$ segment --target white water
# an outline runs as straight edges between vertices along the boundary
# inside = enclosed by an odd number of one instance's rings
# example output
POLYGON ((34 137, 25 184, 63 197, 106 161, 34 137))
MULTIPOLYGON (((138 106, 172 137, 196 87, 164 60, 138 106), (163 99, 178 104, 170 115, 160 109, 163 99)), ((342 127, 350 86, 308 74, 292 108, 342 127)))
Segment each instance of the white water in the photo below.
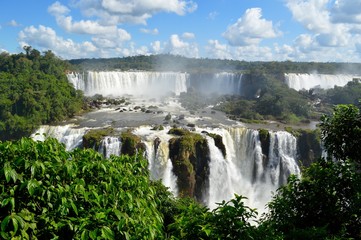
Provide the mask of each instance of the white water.
POLYGON ((70 150, 80 146, 82 143, 82 138, 88 129, 89 128, 77 128, 76 129, 74 125, 54 126, 43 125, 33 134, 30 136, 35 140, 40 141, 44 141, 46 137, 51 137, 55 138, 60 142, 64 144, 67 150, 70 150))
POLYGON ((112 155, 114 155, 119 156, 121 153, 121 147, 122 145, 120 139, 117 137, 108 137, 110 136, 106 137, 101 141, 98 152, 102 153, 106 158, 108 158, 112 155))
POLYGON ((289 73, 285 75, 285 79, 286 83, 289 87, 294 89, 298 91, 303 89, 308 90, 314 88, 318 88, 327 89, 332 88, 335 86, 345 86, 348 82, 353 80, 353 78, 359 78, 359 76, 347 74, 332 75, 326 74, 301 74, 289 73))
POLYGON ((123 72, 119 71, 99 72, 90 71, 85 74, 80 74, 74 73, 68 74, 68 78, 75 88, 83 91, 86 96, 91 96, 96 94, 100 94, 104 96, 108 96, 119 97, 125 95, 156 97, 165 95, 171 92, 178 95, 182 92, 187 92, 187 80, 188 76, 186 73, 166 72, 123 72))
POLYGON ((257 208, 259 213, 264 212, 266 203, 271 199, 272 195, 284 182, 290 174, 300 175, 300 171, 296 162, 296 140, 291 134, 284 132, 271 132, 271 143, 269 155, 269 162, 266 163, 263 156, 258 131, 244 128, 230 128, 228 129, 220 129, 214 132, 223 136, 224 143, 226 147, 227 155, 225 159, 220 151, 214 144, 214 139, 207 137, 211 155, 209 183, 209 196, 206 202, 208 206, 212 209, 216 207, 216 203, 233 198, 235 193, 247 197, 246 204, 252 208, 257 208))
POLYGON ((208 94, 212 93, 223 94, 234 94, 239 95, 241 92, 242 76, 241 74, 237 74, 226 72, 220 72, 222 73, 217 73, 210 77, 207 75, 204 76, 204 79, 200 79, 202 80, 196 84, 191 83, 191 85, 196 85, 198 91, 208 94))
POLYGON ((83 91, 86 96, 92 96, 96 94, 100 94, 106 96, 120 97, 126 95, 149 97, 158 97, 172 93, 178 95, 182 92, 187 92, 187 88, 190 86, 194 87, 200 92, 208 94, 210 93, 225 94, 240 94, 241 90, 242 76, 243 75, 225 72, 211 74, 197 75, 198 77, 194 80, 188 73, 174 72, 155 72, 137 71, 123 72, 119 71, 99 72, 90 71, 86 73, 71 73, 67 74, 69 82, 71 82, 76 89, 83 91))
POLYGON ((176 196, 178 195, 177 178, 173 172, 173 166, 171 161, 169 157, 169 146, 168 141, 173 137, 167 133, 170 127, 165 128, 164 130, 158 131, 151 130, 151 126, 143 126, 136 128, 133 132, 134 134, 141 137, 146 146, 146 156, 148 160, 151 179, 158 180, 162 180, 162 183, 176 196), (159 141, 159 145, 156 144, 155 140, 159 141))
MULTIPOLYGON (((287 132, 270 132, 270 143, 269 160, 267 163, 263 155, 258 131, 241 127, 234 127, 223 128, 197 128, 196 132, 200 133, 206 131, 221 135, 226 149, 226 157, 224 157, 220 150, 216 147, 213 139, 203 134, 207 140, 210 152, 210 162, 209 189, 205 189, 207 196, 203 200, 209 208, 214 209, 220 201, 233 199, 235 193, 247 197, 246 204, 252 208, 257 208, 259 213, 265 212, 265 205, 271 198, 272 194, 277 188, 286 183, 287 177, 291 174, 299 175, 300 171, 296 162, 297 150, 296 138, 287 132)), ((177 178, 173 172, 172 162, 169 158, 169 141, 173 136, 167 133, 171 127, 167 127, 163 130, 151 130, 152 126, 142 126, 134 129, 133 133, 141 138, 146 147, 146 157, 149 163, 150 177, 154 180, 161 180, 164 185, 168 187, 176 197, 178 193, 177 178)), ((56 138, 65 144, 68 150, 70 150, 81 145, 83 135, 89 129, 83 128, 77 128, 72 125, 64 126, 43 126, 37 131, 40 135, 33 134, 32 137, 37 140, 44 140, 43 132, 48 136, 56 138)), ((119 138, 109 136, 104 138, 98 150, 107 157, 113 154, 120 155, 121 145, 119 138)))

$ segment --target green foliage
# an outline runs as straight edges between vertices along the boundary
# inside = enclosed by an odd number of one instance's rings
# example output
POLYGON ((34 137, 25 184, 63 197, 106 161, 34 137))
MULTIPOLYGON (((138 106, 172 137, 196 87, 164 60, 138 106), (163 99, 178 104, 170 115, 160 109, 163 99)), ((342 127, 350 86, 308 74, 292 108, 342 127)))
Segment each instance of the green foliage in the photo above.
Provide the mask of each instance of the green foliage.
POLYGON ((98 153, 92 150, 75 150, 68 153, 63 146, 53 139, 48 139, 44 142, 36 142, 32 140, 23 138, 17 142, 8 142, 0 143, 0 190, 0 235, 2 239, 101 239, 162 239, 164 236, 162 228, 162 216, 157 209, 159 202, 157 195, 157 188, 151 186, 147 168, 147 162, 144 158, 127 156, 117 157, 113 156, 106 160, 98 153))
POLYGON ((145 151, 145 147, 141 142, 141 140, 139 136, 137 136, 134 134, 129 130, 128 131, 122 132, 121 135, 121 143, 122 141, 121 153, 124 154, 131 156, 133 156, 140 151, 145 151))
POLYGON ((181 213, 175 217, 175 222, 170 225, 173 239, 253 239, 257 236, 256 227, 250 223, 257 216, 257 212, 255 210, 245 206, 243 201, 244 197, 235 195, 235 198, 227 202, 219 203, 217 208, 210 212, 207 208, 201 206, 195 203, 192 203, 185 207, 181 213))
POLYGON ((361 79, 353 79, 353 81, 348 82, 344 87, 340 87, 336 86, 332 89, 328 90, 325 97, 328 99, 324 99, 331 103, 334 104, 358 104, 358 100, 361 99, 361 79))
POLYGON ((100 144, 104 137, 114 135, 115 132, 113 128, 109 127, 110 128, 100 129, 92 129, 87 132, 83 137, 83 146, 84 148, 99 149, 100 144))
POLYGON ((76 91, 73 86, 69 83, 65 74, 66 70, 70 68, 68 63, 58 58, 50 51, 40 54, 37 50, 25 46, 26 54, 23 53, 10 55, 6 54, 0 54, 0 140, 20 139, 23 136, 27 136, 41 124, 45 124, 60 121, 73 116, 83 108, 83 95, 80 91, 76 91))
POLYGON ((323 239, 335 237, 343 237, 357 238, 361 237, 361 179, 360 174, 356 172, 352 164, 347 161, 342 163, 324 160, 320 160, 312 165, 304 171, 301 179, 292 176, 286 186, 280 188, 277 194, 269 204, 269 212, 263 224, 283 234, 286 239, 323 239))
POLYGON ((338 159, 343 160, 349 158, 361 164, 361 150, 360 146, 361 132, 361 115, 360 111, 356 106, 352 105, 339 105, 334 108, 333 114, 329 116, 325 115, 321 118, 321 122, 320 126, 322 138, 324 144, 330 157, 331 155, 338 159))

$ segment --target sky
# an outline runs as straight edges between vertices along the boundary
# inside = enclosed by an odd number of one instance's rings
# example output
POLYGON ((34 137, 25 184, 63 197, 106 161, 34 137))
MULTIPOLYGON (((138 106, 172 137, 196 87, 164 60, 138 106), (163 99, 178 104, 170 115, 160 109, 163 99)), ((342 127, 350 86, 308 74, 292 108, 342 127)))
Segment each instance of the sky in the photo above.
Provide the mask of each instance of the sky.
POLYGON ((63 59, 120 57, 166 53, 198 58, 211 58, 253 61, 287 61, 348 62, 361 62, 361 0, 57 0, 0 0, 0 52, 18 53, 23 51, 23 46, 31 46, 40 51, 50 50, 63 59))

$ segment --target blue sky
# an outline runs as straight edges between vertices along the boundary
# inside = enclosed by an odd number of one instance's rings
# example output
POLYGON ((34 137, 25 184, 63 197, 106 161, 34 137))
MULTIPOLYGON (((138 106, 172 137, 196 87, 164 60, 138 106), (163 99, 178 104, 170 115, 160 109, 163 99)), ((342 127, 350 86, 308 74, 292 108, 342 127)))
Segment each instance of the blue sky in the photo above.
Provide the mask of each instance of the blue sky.
POLYGON ((24 45, 29 45, 41 51, 51 50, 63 59, 83 58, 118 57, 147 54, 169 53, 183 55, 189 57, 230 59, 252 61, 279 61, 290 60, 294 61, 351 62, 361 62, 361 0, 161 0, 0 0, 0 52, 19 53, 24 45))

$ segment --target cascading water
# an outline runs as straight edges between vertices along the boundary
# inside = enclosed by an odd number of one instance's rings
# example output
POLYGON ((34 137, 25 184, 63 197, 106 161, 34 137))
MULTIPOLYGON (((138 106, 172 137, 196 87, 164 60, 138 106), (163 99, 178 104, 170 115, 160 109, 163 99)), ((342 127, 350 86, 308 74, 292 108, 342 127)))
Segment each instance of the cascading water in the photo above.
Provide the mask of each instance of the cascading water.
POLYGON ((106 137, 101 141, 98 152, 102 153, 104 156, 104 157, 108 158, 112 155, 114 155, 119 156, 121 153, 121 142, 119 138, 117 137, 108 137, 110 136, 106 137))
POLYGON ((358 76, 347 74, 332 75, 328 74, 304 74, 286 73, 285 76, 285 81, 288 86, 298 91, 303 89, 308 90, 312 88, 318 88, 327 89, 332 88, 335 86, 345 86, 349 82, 353 80, 353 78, 360 78, 358 76))
POLYGON ((177 178, 173 172, 173 166, 171 161, 169 157, 169 146, 168 142, 172 137, 168 134, 169 128, 165 128, 164 130, 158 131, 151 130, 149 126, 144 126, 135 129, 134 134, 141 137, 146 146, 146 156, 148 160, 149 164, 150 177, 154 180, 162 180, 162 183, 176 196, 178 195, 177 178))
POLYGON ((188 76, 186 73, 166 72, 122 72, 118 71, 102 72, 97 72, 89 71, 86 75, 87 77, 81 74, 76 74, 74 73, 68 74, 68 78, 75 88, 83 91, 85 95, 90 96, 97 94, 100 94, 104 96, 108 96, 119 97, 125 95, 141 96, 154 97, 164 95, 170 92, 172 92, 178 95, 182 92, 187 92, 187 80, 188 76))
POLYGON ((227 72, 219 72, 221 73, 209 74, 190 74, 190 86, 194 88, 201 93, 210 94, 214 93, 219 94, 230 94, 241 95, 242 85, 242 74, 239 74, 227 72))
POLYGON ((51 126, 45 125, 43 126, 42 126, 33 134, 31 136, 34 140, 43 141, 44 141, 46 137, 51 137, 55 138, 60 142, 64 144, 65 144, 67 150, 70 150, 80 146, 82 143, 82 138, 85 133, 88 129, 89 128, 76 128, 72 125, 56 126, 51 126))
POLYGON ((280 186, 286 183, 287 179, 290 174, 300 175, 300 170, 295 160, 297 156, 297 140, 294 136, 287 132, 281 131, 278 132, 270 132, 270 144, 269 161, 267 167, 269 174, 270 180, 273 185, 280 186))
POLYGON ((271 199, 272 193, 285 182, 290 174, 301 174, 296 161, 296 139, 290 134, 286 132, 272 132, 270 136, 271 141, 268 164, 266 161, 266 156, 263 155, 258 131, 239 127, 232 127, 234 128, 216 130, 215 132, 223 137, 223 141, 225 145, 227 154, 225 159, 220 150, 216 147, 212 138, 207 137, 208 145, 210 149, 211 157, 209 183, 209 196, 206 202, 209 208, 217 207, 215 203, 231 199, 235 193, 247 197, 246 204, 253 208, 257 208, 260 213, 264 212, 266 203, 271 199))
POLYGON ((85 74, 77 73, 71 73, 67 74, 69 82, 71 82, 76 89, 83 91, 85 95, 90 96, 97 94, 100 94, 104 96, 110 96, 119 97, 125 95, 157 97, 172 92, 178 95, 182 92, 187 92, 187 88, 191 86, 203 93, 232 94, 241 94, 242 74, 238 74, 226 72, 211 74, 192 74, 176 72, 123 72, 119 71, 99 72, 90 71, 85 74))
MULTIPOLYGON (((235 193, 247 197, 246 204, 253 208, 257 208, 260 213, 264 211, 265 205, 271 198, 272 194, 277 188, 286 183, 287 177, 291 174, 300 175, 300 170, 295 160, 297 155, 297 142, 295 137, 285 131, 270 132, 270 143, 268 157, 263 155, 258 131, 241 127, 230 127, 226 128, 197 128, 196 132, 201 134, 205 131, 217 134, 221 136, 226 149, 226 157, 216 145, 213 138, 203 134, 207 140, 210 154, 209 173, 209 189, 205 190, 205 197, 203 201, 211 209, 216 208, 216 203, 233 198, 235 193)), ((150 177, 155 180, 161 180, 165 184, 176 197, 178 193, 177 178, 173 172, 172 162, 169 158, 169 140, 174 137, 168 134, 170 127, 155 131, 149 126, 142 126, 134 129, 133 133, 141 138, 146 147, 146 157, 149 163, 150 177)), ((32 137, 37 140, 44 140, 43 132, 48 136, 57 138, 61 142, 70 150, 81 145, 82 137, 88 129, 84 128, 77 128, 71 124, 64 126, 42 126, 32 137)), ((121 145, 119 138, 108 136, 103 139, 98 150, 108 158, 111 154, 120 155, 121 145)))

